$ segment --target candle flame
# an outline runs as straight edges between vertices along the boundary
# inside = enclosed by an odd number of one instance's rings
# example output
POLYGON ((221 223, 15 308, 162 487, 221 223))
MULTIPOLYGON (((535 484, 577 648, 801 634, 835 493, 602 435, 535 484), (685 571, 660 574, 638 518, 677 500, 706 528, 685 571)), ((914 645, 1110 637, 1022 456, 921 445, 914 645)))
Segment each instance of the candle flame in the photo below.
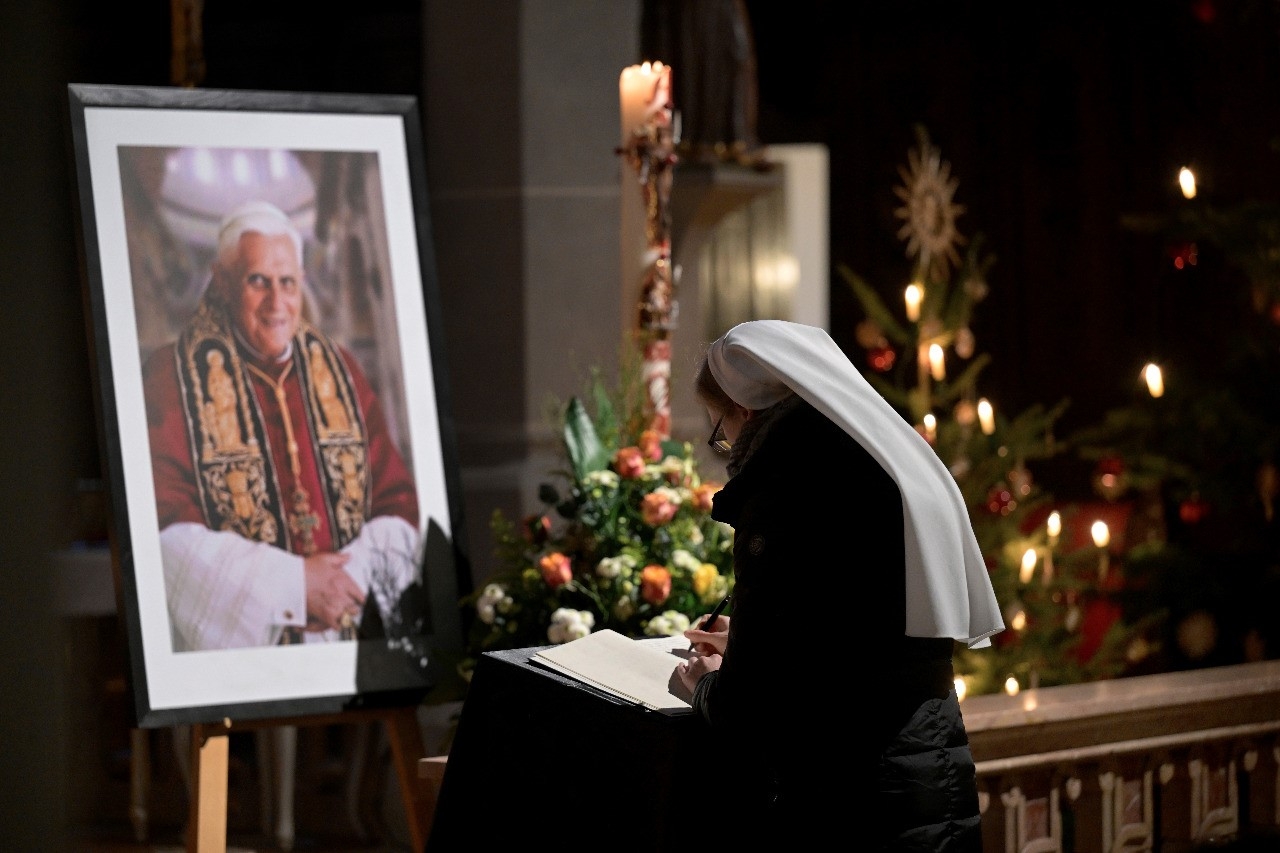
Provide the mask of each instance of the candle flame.
POLYGON ((1019 578, 1021 583, 1025 584, 1029 582, 1032 578, 1037 561, 1037 554, 1034 548, 1028 548, 1024 553, 1022 558, 1019 578))
POLYGON ((1095 545, 1099 548, 1104 548, 1109 544, 1110 536, 1108 525, 1104 521, 1098 520, 1091 525, 1091 534, 1095 545))
POLYGON ((1185 198, 1189 200, 1194 198, 1197 192, 1196 185, 1196 178, 1194 172, 1188 167, 1184 166, 1179 170, 1178 181, 1182 192, 1185 198))
POLYGON ((909 321, 914 322, 918 321, 920 316, 920 308, 924 293, 923 288, 919 283, 912 283, 907 286, 904 293, 904 297, 907 317, 909 321))
POLYGON ((980 398, 977 404, 978 415, 981 427, 984 434, 989 435, 993 434, 995 430, 995 424, 992 404, 985 398, 980 398))
POLYGON ((1149 362, 1143 369, 1143 376, 1147 385, 1150 395, 1154 398, 1158 398, 1162 396, 1164 392, 1164 386, 1161 368, 1153 362, 1149 362))

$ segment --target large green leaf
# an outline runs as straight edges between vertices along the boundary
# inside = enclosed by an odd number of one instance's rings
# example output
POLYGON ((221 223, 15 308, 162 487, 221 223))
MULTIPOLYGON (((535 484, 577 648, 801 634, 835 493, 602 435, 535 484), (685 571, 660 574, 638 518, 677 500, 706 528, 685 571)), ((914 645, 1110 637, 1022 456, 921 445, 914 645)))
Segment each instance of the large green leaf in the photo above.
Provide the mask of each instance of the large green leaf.
POLYGON ((579 398, 575 396, 569 401, 564 418, 564 439, 567 454, 571 462, 575 479, 580 482, 588 472, 605 468, 608 463, 608 455, 599 438, 591 418, 579 398))

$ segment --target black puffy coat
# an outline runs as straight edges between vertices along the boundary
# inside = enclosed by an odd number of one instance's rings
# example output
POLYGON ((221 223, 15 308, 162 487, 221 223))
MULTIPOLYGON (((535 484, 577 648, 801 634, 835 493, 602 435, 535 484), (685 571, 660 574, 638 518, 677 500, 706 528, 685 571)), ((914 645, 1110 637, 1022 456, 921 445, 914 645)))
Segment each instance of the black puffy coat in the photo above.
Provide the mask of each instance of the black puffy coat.
POLYGON ((713 517, 734 527, 735 586, 728 644, 721 668, 700 680, 693 703, 720 742, 726 793, 724 831, 741 843, 795 845, 809 840, 827 849, 944 852, 981 850, 974 766, 952 682, 953 640, 906 638, 903 514, 898 486, 857 442, 806 403, 793 404, 770 422, 737 473, 715 497, 713 517))

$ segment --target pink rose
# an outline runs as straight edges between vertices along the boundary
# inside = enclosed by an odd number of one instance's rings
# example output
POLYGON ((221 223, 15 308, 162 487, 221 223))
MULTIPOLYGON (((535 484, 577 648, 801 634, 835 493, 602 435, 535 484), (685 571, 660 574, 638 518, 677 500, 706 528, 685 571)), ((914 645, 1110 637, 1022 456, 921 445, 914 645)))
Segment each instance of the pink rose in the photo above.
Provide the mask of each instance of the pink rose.
POLYGON ((570 559, 565 555, 559 552, 554 552, 543 557, 539 561, 539 569, 544 580, 550 588, 555 589, 569 582, 572 578, 572 567, 570 559))
POLYGON ((645 459, 640 449, 635 446, 629 446, 618 450, 614 458, 614 467, 621 478, 628 479, 637 479, 643 475, 645 467, 645 459))
POLYGON ((667 600, 671 592, 672 582, 670 571, 666 567, 659 565, 648 565, 641 571, 641 594, 644 600, 650 604, 656 606, 660 605, 667 600))
POLYGON ((645 459, 652 462, 659 461, 663 455, 661 444, 661 437, 659 433, 652 429, 647 429, 642 432, 639 441, 639 447, 645 459))
POLYGON ((643 496, 641 503, 641 515, 645 522, 653 528, 670 522, 676 514, 679 504, 671 499, 668 495, 659 490, 643 496))

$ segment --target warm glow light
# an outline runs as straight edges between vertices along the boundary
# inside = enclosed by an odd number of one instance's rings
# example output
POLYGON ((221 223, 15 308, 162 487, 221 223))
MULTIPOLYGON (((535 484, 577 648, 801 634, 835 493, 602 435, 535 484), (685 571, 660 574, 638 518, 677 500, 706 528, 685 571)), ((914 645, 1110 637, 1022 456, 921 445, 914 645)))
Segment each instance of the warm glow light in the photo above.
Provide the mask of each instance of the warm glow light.
POLYGON ((1150 395, 1154 398, 1158 398, 1162 396, 1164 392, 1164 386, 1161 368, 1153 362, 1146 364, 1143 370, 1143 376, 1147 385, 1150 395))
POLYGON ((1025 610, 1019 609, 1014 615, 1011 621, 1011 628, 1016 631, 1021 631, 1025 629, 1027 624, 1027 615, 1025 610))
POLYGON ((906 314, 909 321, 914 322, 918 321, 920 316, 920 308, 924 293, 922 286, 916 283, 912 283, 905 288, 904 297, 906 309, 906 314))
POLYGON ((929 359, 931 375, 934 381, 942 381, 945 377, 945 371, 944 352, 942 346, 936 343, 932 343, 929 348, 929 359))
POLYGON ((1028 696, 1024 698, 1023 705, 1023 711, 1032 711, 1036 709, 1038 705, 1037 697, 1033 694, 1028 694, 1028 696))
POLYGON ((956 694, 959 701, 963 701, 967 693, 967 684, 964 678, 960 676, 955 676, 953 683, 956 694))
POLYGON ((981 398, 977 403, 977 410, 981 428, 984 434, 989 435, 993 434, 995 430, 995 424, 992 404, 985 398, 981 398))
POLYGON ((1034 548, 1028 548, 1023 555, 1021 563, 1019 579, 1022 584, 1027 584, 1032 578, 1037 561, 1037 555, 1034 548))
POLYGON ((1178 180, 1182 193, 1186 199, 1193 199, 1196 195, 1196 177, 1190 168, 1185 166, 1180 169, 1178 176, 1178 180))
POLYGON ((931 413, 926 413, 923 418, 926 439, 931 443, 936 442, 937 432, 937 418, 931 413))
POLYGON ((1017 695, 1020 691, 1020 686, 1015 676, 1009 676, 1006 681, 1004 687, 1006 693, 1011 696, 1017 695))
POLYGON ((1062 527, 1061 517, 1059 511, 1052 511, 1048 517, 1046 523, 1046 528, 1051 544, 1056 544, 1057 540, 1060 535, 1062 527))
POLYGON ((1095 545, 1099 548, 1104 548, 1109 544, 1110 538, 1108 525, 1104 521, 1098 520, 1091 525, 1091 534, 1095 545))

